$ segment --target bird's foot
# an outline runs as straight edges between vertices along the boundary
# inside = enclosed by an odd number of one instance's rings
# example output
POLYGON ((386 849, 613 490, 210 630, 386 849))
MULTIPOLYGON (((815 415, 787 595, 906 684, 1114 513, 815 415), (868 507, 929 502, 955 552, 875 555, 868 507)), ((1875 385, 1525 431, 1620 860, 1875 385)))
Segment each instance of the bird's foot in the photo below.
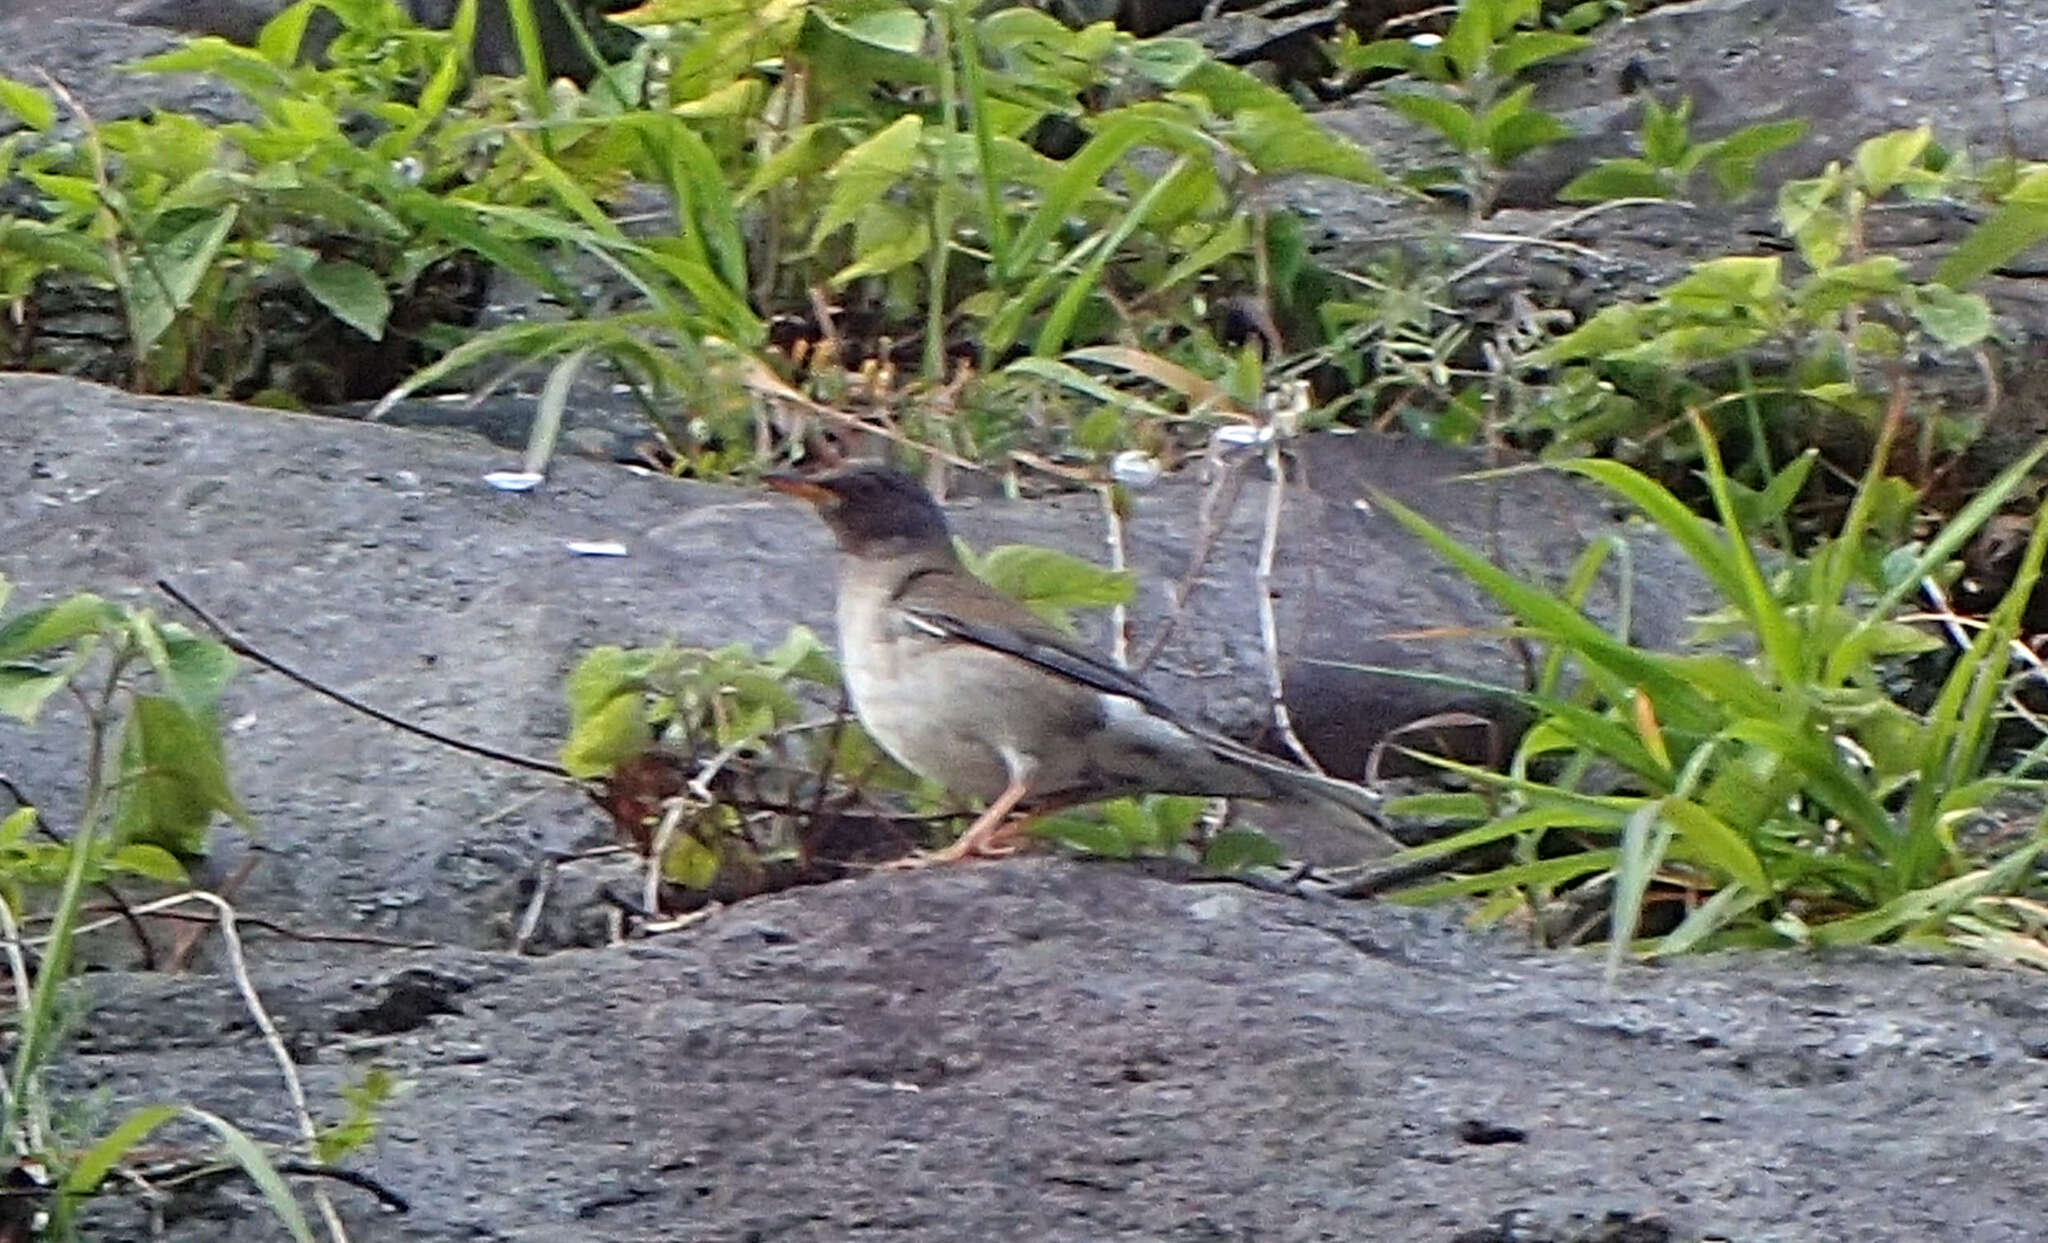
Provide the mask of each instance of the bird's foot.
POLYGON ((949 846, 934 852, 917 852, 883 865, 883 870, 914 870, 936 865, 956 863, 979 859, 998 859, 1012 856, 1022 851, 1028 843, 1020 840, 1022 823, 1003 825, 993 831, 978 833, 971 830, 949 846))

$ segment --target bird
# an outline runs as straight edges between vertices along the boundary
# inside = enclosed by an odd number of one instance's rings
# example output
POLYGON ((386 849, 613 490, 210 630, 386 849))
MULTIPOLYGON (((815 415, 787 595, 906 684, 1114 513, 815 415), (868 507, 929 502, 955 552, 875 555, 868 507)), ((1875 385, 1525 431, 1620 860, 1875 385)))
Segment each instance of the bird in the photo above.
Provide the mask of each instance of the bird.
POLYGON ((843 675, 855 715, 877 744, 904 767, 958 796, 982 802, 986 808, 953 845, 916 861, 947 862, 1012 853, 1017 833, 1044 812, 1126 795, 1157 793, 1304 803, 1344 826, 1379 833, 1376 792, 1261 752, 1183 719, 1140 680, 973 575, 962 562, 942 509, 922 484, 892 466, 856 460, 821 474, 776 473, 765 478, 769 487, 812 503, 840 549, 835 620, 843 675))

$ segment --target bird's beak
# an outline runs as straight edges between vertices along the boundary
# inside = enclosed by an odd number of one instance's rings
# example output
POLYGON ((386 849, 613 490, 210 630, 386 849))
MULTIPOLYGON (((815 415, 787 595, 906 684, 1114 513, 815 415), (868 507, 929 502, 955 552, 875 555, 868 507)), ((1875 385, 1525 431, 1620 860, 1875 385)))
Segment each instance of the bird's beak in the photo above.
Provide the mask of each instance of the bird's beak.
POLYGON ((836 507, 841 501, 840 495, 830 488, 815 481, 793 473, 780 472, 764 476, 763 482, 773 489, 807 501, 822 510, 836 507))

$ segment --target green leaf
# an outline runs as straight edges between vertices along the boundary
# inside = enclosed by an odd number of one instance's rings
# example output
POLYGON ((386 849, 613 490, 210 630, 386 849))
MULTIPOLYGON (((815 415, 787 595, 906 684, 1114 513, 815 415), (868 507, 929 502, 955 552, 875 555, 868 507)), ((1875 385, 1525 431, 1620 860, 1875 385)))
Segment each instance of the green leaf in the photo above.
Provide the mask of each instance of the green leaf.
POLYGON ((48 94, 17 80, 0 75, 0 108, 16 116, 23 124, 36 131, 46 131, 55 123, 56 113, 54 101, 48 94))
POLYGON ((890 201, 879 200, 870 204, 856 219, 853 244, 855 260, 831 275, 830 282, 835 289, 862 277, 886 273, 915 263, 931 249, 931 233, 925 217, 890 201))
POLYGON ((1105 858, 1124 859, 1136 857, 1136 845, 1124 830, 1103 820, 1068 814, 1048 816, 1033 822, 1029 831, 1034 836, 1056 841, 1088 854, 1105 858))
POLYGON ((721 860, 718 852, 688 832, 677 834, 662 862, 662 874, 665 879, 692 890, 702 891, 709 888, 717 878, 721 869, 721 860))
POLYGON ((1621 158, 1602 161, 1570 181, 1558 192, 1561 200, 1575 202, 1595 202, 1626 198, 1673 198, 1676 189, 1656 167, 1641 159, 1621 158))
POLYGON ((607 707, 618 695, 639 692, 646 670, 646 660, 613 644, 593 648, 578 663, 565 680, 565 694, 573 726, 607 707))
POLYGON ((368 268, 351 260, 337 259, 317 262, 301 274, 301 283, 309 294, 337 318, 371 340, 381 340, 392 308, 392 303, 382 278, 368 268))
POLYGON ((299 0, 283 10, 263 26, 256 41, 256 50, 274 65, 288 70, 297 62, 309 20, 318 6, 315 0, 299 0))
POLYGON ((1854 160, 1864 191, 1873 199, 1881 197, 1903 180, 1924 154, 1932 139, 1930 126, 1924 124, 1915 129, 1896 131, 1866 140, 1857 149, 1854 160))
POLYGON ((1487 149, 1499 164, 1510 163, 1533 149, 1573 137, 1575 133, 1550 113, 1528 106, 1528 95, 1534 87, 1524 87, 1489 111, 1481 124, 1487 149))
POLYGON ((1674 109, 1664 109, 1654 97, 1646 98, 1641 134, 1641 143, 1645 160, 1659 169, 1676 169, 1690 148, 1689 129, 1692 101, 1688 95, 1674 109))
POLYGON ((813 247, 853 220, 874 201, 882 198, 897 186, 918 162, 922 148, 923 126, 919 116, 909 113, 844 153, 824 174, 831 187, 827 202, 812 233, 813 247))
POLYGON ((139 876, 169 885, 183 885, 189 883, 189 875, 186 869, 174 855, 159 846, 145 843, 132 843, 118 847, 107 859, 107 865, 110 870, 139 876))
POLYGON ((67 645, 84 636, 120 626, 122 611, 95 595, 79 593, 59 603, 21 613, 0 626, 0 661, 14 661, 67 645))
POLYGON ((1390 107, 1413 122, 1435 131, 1457 150, 1466 153, 1477 151, 1481 146, 1479 124, 1473 113, 1451 100, 1434 95, 1408 91, 1388 91, 1381 97, 1390 107))
POLYGON ((229 206, 189 224, 161 243, 144 246, 142 255, 130 265, 123 291, 128 304, 134 350, 146 354, 186 307, 213 265, 239 217, 239 207, 229 206))
POLYGON ((159 1127, 182 1112, 181 1107, 172 1105, 153 1105, 136 1109, 80 1155, 65 1176, 61 1192, 67 1196, 82 1197, 92 1195, 115 1166, 121 1163, 138 1144, 159 1127))
MULTIPOLYGON (((1988 219, 1971 231, 1942 262, 1936 271, 1936 279, 1953 289, 1963 289, 2048 237, 2048 202, 2019 201, 2016 195, 1988 219)), ((2048 169, 2028 181, 2038 181, 2048 189, 2048 169)))
POLYGON ((1660 300, 1671 305, 1691 310, 1720 313, 1752 311, 1775 303, 1782 293, 1781 260, 1774 256, 1738 256, 1721 257, 1696 264, 1687 275, 1664 291, 1660 300))
POLYGON ((1683 843, 1683 855, 1715 869, 1724 876, 1759 894, 1769 895, 1776 890, 1763 864, 1743 835, 1704 807, 1692 801, 1674 798, 1662 800, 1660 813, 1676 830, 1683 843))
POLYGON ((978 576, 1005 595, 1021 602, 1056 624, 1067 625, 1073 610, 1128 604, 1135 596, 1135 576, 1128 571, 1111 570, 1063 552, 1038 546, 1014 544, 996 547, 969 566, 978 576))
POLYGON ((1722 195, 1733 197, 1747 193, 1753 184, 1756 166, 1761 159, 1800 140, 1806 133, 1809 124, 1802 119, 1754 124, 1707 145, 1703 158, 1722 195))
POLYGON ((1493 48, 1490 67, 1497 78, 1508 79, 1514 77, 1530 66, 1578 51, 1591 45, 1592 40, 1582 36, 1551 31, 1530 31, 1511 34, 1493 48))
POLYGON ((33 665, 11 663, 0 666, 0 712, 28 724, 33 724, 44 703, 68 684, 71 674, 67 671, 48 671, 33 665))
POLYGON ((581 712, 560 752, 560 760, 571 776, 580 779, 592 779, 608 775, 622 762, 644 752, 652 742, 652 736, 641 694, 635 692, 617 694, 595 709, 581 712))
POLYGON ((1365 184, 1384 184, 1387 179, 1366 150, 1297 107, 1248 108, 1231 119, 1232 143, 1263 176, 1293 173, 1309 173, 1365 184))
POLYGON ((1241 871, 1251 868, 1276 866, 1287 857, 1281 845, 1257 830, 1241 829, 1228 829, 1217 833, 1209 840, 1203 852, 1202 863, 1205 868, 1224 873, 1241 871))
POLYGON ((205 854, 206 832, 217 813, 246 825, 247 817, 230 788, 218 734, 210 721, 195 718, 169 697, 137 695, 130 706, 120 747, 119 788, 114 824, 119 842, 155 844, 183 858, 205 854))
POLYGON ((295 1243, 314 1243, 314 1236, 291 1191, 263 1151, 243 1132, 218 1116, 186 1105, 179 1110, 186 1116, 205 1125, 220 1137, 230 1158, 239 1165, 262 1194, 267 1205, 288 1231, 295 1243))
POLYGON ((1156 37, 1138 41, 1127 53, 1131 65, 1140 75, 1163 89, 1174 90, 1183 86, 1192 75, 1213 59, 1201 43, 1185 38, 1156 37))
POLYGON ((1908 290, 1906 301, 1915 320, 1921 328, 1947 348, 1966 349, 1978 345, 1991 334, 1992 314, 1987 300, 1980 294, 1959 292, 1943 284, 1925 284, 1908 290))
POLYGON ((197 719, 211 718, 217 709, 224 691, 237 669, 237 659, 233 651, 219 642, 197 637, 179 626, 165 626, 160 629, 162 661, 155 669, 172 699, 197 719))
POLYGON ((1465 0, 1457 6, 1457 13, 1440 46, 1443 53, 1459 79, 1468 82, 1474 80, 1486 66, 1496 38, 1512 26, 1512 20, 1502 20, 1498 0, 1465 0))

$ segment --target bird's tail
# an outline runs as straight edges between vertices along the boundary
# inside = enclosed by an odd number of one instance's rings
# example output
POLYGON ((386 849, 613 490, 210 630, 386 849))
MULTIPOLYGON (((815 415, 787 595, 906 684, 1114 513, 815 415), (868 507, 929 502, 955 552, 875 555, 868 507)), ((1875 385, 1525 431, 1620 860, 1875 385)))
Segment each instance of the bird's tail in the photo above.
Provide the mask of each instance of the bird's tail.
POLYGON ((1344 827, 1382 839, 1398 848, 1400 844, 1391 836, 1377 811, 1384 797, 1368 787, 1325 775, 1283 759, 1272 756, 1225 738, 1210 736, 1205 738, 1222 760, 1257 773, 1273 790, 1277 798, 1309 804, 1325 812, 1330 819, 1344 827))

